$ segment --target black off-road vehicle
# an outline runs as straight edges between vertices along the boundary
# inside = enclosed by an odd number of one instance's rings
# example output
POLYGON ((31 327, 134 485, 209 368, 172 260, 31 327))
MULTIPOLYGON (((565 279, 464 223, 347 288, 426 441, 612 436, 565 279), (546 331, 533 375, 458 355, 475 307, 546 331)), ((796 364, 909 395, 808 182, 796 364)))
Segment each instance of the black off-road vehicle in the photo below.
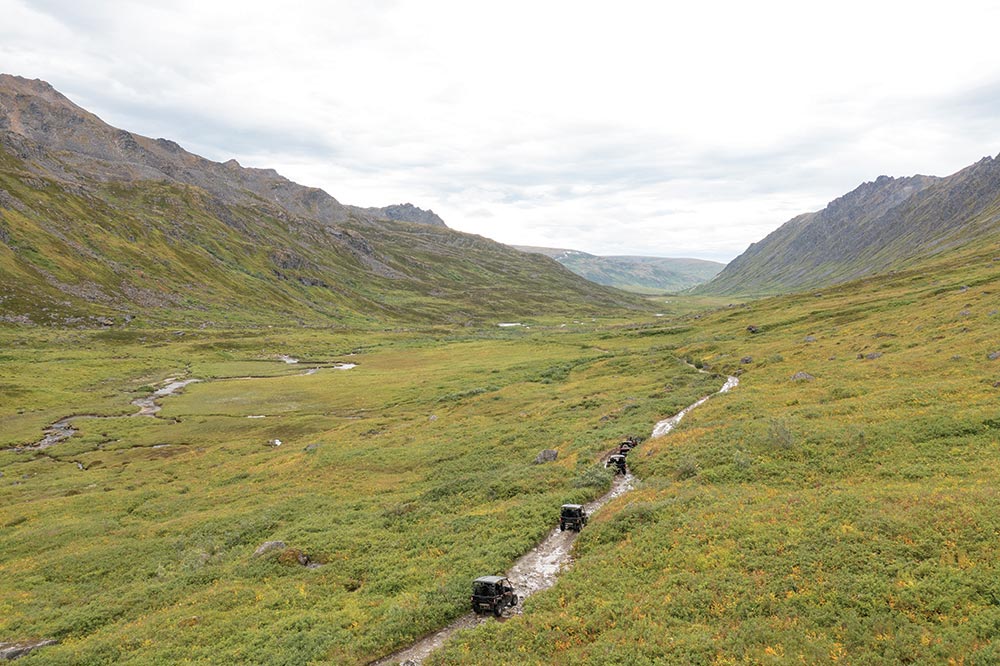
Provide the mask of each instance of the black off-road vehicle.
POLYGON ((627 455, 630 451, 638 445, 640 440, 634 436, 629 436, 619 444, 619 449, 618 453, 623 455, 627 455))
POLYGON ((588 517, 582 505, 576 504, 565 504, 561 506, 560 524, 559 522, 560 531, 571 530, 578 532, 587 524, 588 517))
POLYGON ((608 459, 606 466, 608 468, 613 468, 616 474, 627 474, 626 461, 626 457, 621 454, 612 454, 608 459))
POLYGON ((508 578, 501 576, 484 576, 474 580, 471 599, 472 610, 477 614, 493 613, 495 617, 500 617, 505 608, 516 606, 518 599, 508 578))

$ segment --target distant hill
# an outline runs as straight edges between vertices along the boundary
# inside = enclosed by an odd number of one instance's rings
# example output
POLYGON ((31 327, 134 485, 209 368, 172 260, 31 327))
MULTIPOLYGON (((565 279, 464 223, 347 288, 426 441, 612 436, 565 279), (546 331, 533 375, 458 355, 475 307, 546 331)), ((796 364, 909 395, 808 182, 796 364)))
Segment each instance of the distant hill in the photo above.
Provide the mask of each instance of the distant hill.
POLYGON ((641 299, 585 281, 550 259, 522 253, 492 240, 448 229, 439 217, 410 204, 366 209, 344 205, 323 190, 299 185, 268 169, 245 168, 233 160, 220 164, 192 154, 168 139, 152 139, 111 127, 41 81, 0 74, 0 304, 0 321, 62 325, 116 324, 136 320, 210 324, 283 321, 350 324, 399 321, 461 322, 564 313, 599 312, 645 307, 641 299))
POLYGON ((721 271, 726 264, 699 259, 632 256, 598 256, 574 250, 525 246, 513 246, 524 252, 542 254, 556 260, 575 273, 593 282, 639 293, 659 293, 680 291, 705 283, 721 271))
POLYGON ((793 218, 735 259, 712 281, 696 289, 696 293, 737 294, 777 294, 822 287, 889 270, 904 268, 918 261, 967 244, 998 241, 1000 237, 1000 159, 986 158, 948 177, 913 176, 908 178, 880 177, 831 202, 825 209, 793 218))

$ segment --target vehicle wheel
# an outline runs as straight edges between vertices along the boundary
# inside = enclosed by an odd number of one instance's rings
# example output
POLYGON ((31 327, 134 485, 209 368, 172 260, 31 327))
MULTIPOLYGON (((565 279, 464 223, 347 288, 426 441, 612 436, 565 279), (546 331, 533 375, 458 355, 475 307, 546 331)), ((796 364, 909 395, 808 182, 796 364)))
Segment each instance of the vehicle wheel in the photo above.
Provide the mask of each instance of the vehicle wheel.
POLYGON ((560 531, 565 531, 565 524, 561 523, 560 524, 560 531))
POLYGON ((499 605, 495 606, 493 610, 494 616, 498 618, 502 616, 502 610, 503 610, 502 606, 498 604, 499 605))

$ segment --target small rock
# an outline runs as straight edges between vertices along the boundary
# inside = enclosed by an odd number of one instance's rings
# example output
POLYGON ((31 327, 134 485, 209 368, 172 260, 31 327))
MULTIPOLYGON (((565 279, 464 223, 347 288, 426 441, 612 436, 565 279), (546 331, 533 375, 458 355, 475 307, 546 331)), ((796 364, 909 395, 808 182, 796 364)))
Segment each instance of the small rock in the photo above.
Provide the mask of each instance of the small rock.
POLYGON ((760 331, 759 327, 758 327, 754 325, 748 325, 746 329, 749 333, 754 334, 758 333, 760 331))
POLYGON ((967 317, 971 315, 971 311, 967 309, 962 309, 958 314, 963 317, 967 317))
POLYGON ((314 452, 318 449, 319 445, 318 443, 314 443, 306 446, 304 449, 305 452, 310 453, 314 452))
POLYGON ((960 289, 961 292, 964 292, 969 290, 969 286, 965 285, 963 285, 960 289))
POLYGON ((58 641, 51 639, 36 641, 6 642, 0 642, 0 660, 13 660, 26 655, 32 651, 39 648, 57 644, 58 641))
POLYGON ((988 353, 987 356, 988 360, 992 360, 991 361, 995 360, 1000 359, 1000 351, 993 351, 995 352, 988 353))
POLYGON ((868 354, 863 357, 867 360, 874 360, 879 358, 883 356, 884 355, 880 352, 873 352, 868 354))
POLYGON ((816 341, 815 337, 811 335, 807 335, 804 339, 804 342, 808 343, 812 343, 816 341))
POLYGON ((433 414, 431 414, 428 419, 428 420, 432 422, 437 420, 438 419, 437 415, 433 414))
POLYGON ((815 380, 815 377, 808 373, 800 371, 791 376, 791 380, 798 382, 807 381, 811 381, 815 380))
POLYGON ((281 446, 282 442, 280 439, 275 438, 268 441, 267 446, 273 447, 277 447, 281 446))
POLYGON ((543 449, 536 457, 533 462, 533 464, 541 464, 554 461, 558 458, 558 451, 551 449, 543 449))
POLYGON ((254 557, 259 557, 276 550, 284 550, 288 545, 282 541, 267 541, 258 547, 253 554, 254 557))
POLYGON ((741 357, 740 362, 742 364, 750 364, 753 362, 753 358, 751 356, 741 357))

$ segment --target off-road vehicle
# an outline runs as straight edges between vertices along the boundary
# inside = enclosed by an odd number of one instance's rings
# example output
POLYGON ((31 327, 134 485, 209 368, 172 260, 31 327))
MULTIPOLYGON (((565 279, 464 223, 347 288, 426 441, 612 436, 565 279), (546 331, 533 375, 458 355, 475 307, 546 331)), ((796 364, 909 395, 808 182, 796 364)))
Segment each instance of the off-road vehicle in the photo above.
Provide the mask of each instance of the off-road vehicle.
POLYGON ((516 606, 518 599, 508 578, 501 576, 484 576, 474 580, 473 583, 471 600, 472 610, 477 614, 493 613, 495 617, 500 617, 505 608, 516 606))
POLYGON ((565 504, 561 506, 560 524, 559 522, 560 531, 564 531, 568 529, 578 532, 587 524, 588 517, 582 505, 576 504, 565 504))
POLYGON ((621 454, 612 454, 608 459, 606 466, 608 468, 613 468, 616 474, 627 474, 626 461, 626 457, 621 454))

